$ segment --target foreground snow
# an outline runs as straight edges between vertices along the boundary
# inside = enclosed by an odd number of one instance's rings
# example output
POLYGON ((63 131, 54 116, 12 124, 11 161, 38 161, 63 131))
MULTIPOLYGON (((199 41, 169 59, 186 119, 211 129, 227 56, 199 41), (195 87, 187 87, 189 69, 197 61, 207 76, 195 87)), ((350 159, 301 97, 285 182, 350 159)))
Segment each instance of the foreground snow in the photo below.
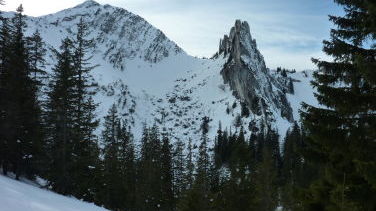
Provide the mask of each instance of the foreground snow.
POLYGON ((20 182, 0 175, 0 210, 3 211, 70 211, 107 211, 104 208, 98 207, 93 204, 88 203, 80 201, 76 199, 67 197, 60 195, 54 193, 46 190, 41 189, 37 187, 20 182))

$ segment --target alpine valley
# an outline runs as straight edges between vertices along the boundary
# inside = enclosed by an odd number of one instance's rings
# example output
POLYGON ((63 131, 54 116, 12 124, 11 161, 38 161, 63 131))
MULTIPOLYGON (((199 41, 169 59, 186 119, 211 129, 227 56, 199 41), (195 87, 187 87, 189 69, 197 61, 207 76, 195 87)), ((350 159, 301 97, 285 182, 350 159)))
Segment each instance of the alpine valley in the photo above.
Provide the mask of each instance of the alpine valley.
MULTIPOLYGON (((179 211, 265 211, 330 210, 353 211, 376 210, 376 71, 376 0, 333 0, 333 6, 326 1, 305 1, 304 5, 297 1, 261 1, 264 9, 255 15, 246 6, 256 1, 221 2, 221 9, 241 5, 244 13, 267 21, 263 24, 290 42, 282 46, 280 41, 268 42, 267 46, 282 47, 288 56, 294 48, 296 53, 311 49, 315 43, 291 48, 290 43, 296 43, 295 35, 288 35, 277 28, 295 25, 292 21, 269 22, 277 14, 299 22, 300 29, 310 29, 299 37, 310 40, 321 32, 322 8, 335 10, 335 5, 343 7, 340 13, 325 10, 334 27, 330 32, 330 38, 322 42, 327 60, 312 58, 317 70, 298 70, 281 67, 269 68, 261 52, 269 50, 257 45, 256 38, 251 33, 257 25, 236 19, 226 35, 218 35, 218 47, 210 58, 200 58, 190 55, 162 32, 141 17, 124 9, 88 0, 76 6, 56 13, 38 17, 25 16, 22 3, 14 12, 0 12, 0 211, 47 210, 179 211)), ((206 34, 204 29, 181 34, 187 36, 206 34)), ((188 9, 201 7, 202 1, 188 1, 180 4, 196 4, 188 9)), ((6 7, 7 2, 12 0, 0 0, 0 8, 6 7)), ((187 25, 179 24, 173 28, 178 31, 187 25)), ((261 36, 275 37, 265 32, 261 36)))

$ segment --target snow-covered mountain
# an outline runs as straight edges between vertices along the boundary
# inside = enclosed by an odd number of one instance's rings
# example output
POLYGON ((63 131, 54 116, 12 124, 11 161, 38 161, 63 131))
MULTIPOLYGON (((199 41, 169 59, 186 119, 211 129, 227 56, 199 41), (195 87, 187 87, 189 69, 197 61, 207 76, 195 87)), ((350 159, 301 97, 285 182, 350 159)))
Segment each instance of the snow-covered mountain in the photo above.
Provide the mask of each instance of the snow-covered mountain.
MULTIPOLYGON (((250 109, 250 116, 241 118, 240 124, 247 129, 251 125, 258 127, 269 124, 276 129, 283 136, 290 125, 299 119, 298 111, 300 102, 305 101, 311 104, 316 104, 309 82, 311 77, 309 72, 289 73, 287 77, 267 68, 262 55, 257 48, 256 41, 251 37, 249 24, 237 20, 229 35, 224 36, 220 43, 219 50, 211 59, 202 59, 190 56, 175 43, 167 38, 162 32, 154 27, 142 18, 124 9, 106 5, 102 5, 90 0, 73 8, 67 9, 51 15, 27 18, 27 34, 31 34, 38 29, 47 45, 54 48, 58 48, 62 39, 72 35, 80 18, 83 17, 90 27, 90 37, 96 39, 96 45, 91 63, 100 65, 91 72, 101 88, 95 98, 99 105, 97 113, 99 118, 105 116, 111 104, 116 104, 124 119, 128 121, 137 140, 141 136, 142 128, 145 123, 149 125, 156 123, 164 130, 170 133, 173 138, 186 140, 190 138, 194 141, 200 140, 200 127, 203 117, 208 116, 210 120, 209 137, 214 137, 220 121, 223 129, 239 130, 233 124, 238 123, 242 105, 250 109)), ((53 67, 54 60, 50 53, 48 57, 48 71, 53 67)))

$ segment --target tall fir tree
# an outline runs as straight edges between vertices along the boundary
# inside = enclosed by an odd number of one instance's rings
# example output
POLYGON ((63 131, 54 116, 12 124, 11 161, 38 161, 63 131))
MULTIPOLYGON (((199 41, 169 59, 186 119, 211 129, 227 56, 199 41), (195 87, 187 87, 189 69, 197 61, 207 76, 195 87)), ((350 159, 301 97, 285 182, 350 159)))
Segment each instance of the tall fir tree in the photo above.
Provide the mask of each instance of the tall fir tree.
POLYGON ((67 38, 61 42, 60 51, 55 51, 57 63, 53 69, 52 78, 49 87, 48 98, 46 106, 47 118, 47 129, 48 133, 47 138, 47 142, 49 150, 50 163, 47 177, 54 191, 64 194, 70 194, 73 188, 73 180, 71 175, 72 167, 73 135, 74 137, 73 129, 74 109, 73 102, 75 95, 74 85, 75 85, 72 42, 70 39, 67 38))
POLYGON ((160 208, 162 210, 171 211, 174 209, 175 205, 174 200, 173 185, 172 152, 172 148, 168 137, 165 133, 162 138, 161 157, 161 190, 161 196, 162 202, 160 208))
POLYGON ((23 14, 23 8, 21 4, 17 9, 17 12, 11 20, 10 26, 5 18, 3 21, 2 42, 2 47, 4 51, 2 54, 1 87, 4 98, 4 103, 2 103, 2 117, 1 130, 5 133, 2 143, 5 143, 5 147, 8 151, 6 154, 6 160, 3 161, 3 166, 5 163, 5 170, 11 165, 11 170, 15 173, 17 179, 22 175, 32 178, 38 171, 38 159, 41 153, 42 141, 40 111, 35 85, 30 77, 30 64, 28 60, 29 53, 26 44, 26 39, 24 32, 26 27, 25 18, 23 14), (4 43, 6 41, 10 42, 8 44, 4 43))
POLYGON ((108 112, 107 116, 105 116, 104 129, 102 132, 103 154, 104 159, 103 160, 104 168, 103 177, 103 203, 107 208, 115 210, 119 210, 122 208, 123 192, 121 168, 120 155, 120 142, 119 138, 120 120, 115 105, 113 105, 108 112))
POLYGON ((156 124, 152 128, 148 128, 145 126, 141 143, 141 147, 140 158, 138 166, 138 170, 137 195, 137 208, 141 210, 156 210, 160 208, 162 201, 161 197, 162 193, 161 186, 161 179, 162 175, 161 166, 161 143, 159 130, 156 124))
POLYGON ((175 202, 179 200, 182 196, 183 193, 187 187, 187 184, 185 180, 185 176, 187 172, 186 170, 184 150, 185 150, 185 145, 183 141, 179 139, 175 142, 173 152, 173 187, 175 202))
POLYGON ((202 133, 201 143, 199 147, 198 156, 197 160, 196 179, 195 183, 199 186, 200 190, 207 193, 210 189, 210 180, 209 176, 210 162, 210 158, 209 154, 208 143, 207 131, 206 129, 206 133, 204 129, 203 135, 202 133))
POLYGON ((11 127, 9 122, 10 118, 9 114, 10 108, 10 81, 9 61, 11 56, 10 41, 11 38, 9 20, 6 18, 1 17, 0 47, 0 94, 0 98, 2 99, 0 103, 0 152, 1 166, 5 175, 6 175, 10 166, 10 144, 11 134, 9 134, 7 130, 11 127))
POLYGON ((76 37, 72 40, 73 48, 74 83, 75 97, 73 102, 74 108, 74 117, 73 121, 74 125, 74 141, 73 152, 74 158, 73 163, 75 171, 71 173, 74 180, 74 195, 85 200, 92 200, 94 193, 90 190, 95 186, 95 182, 93 179, 98 172, 97 170, 99 151, 96 135, 94 133, 98 125, 99 121, 96 119, 95 112, 97 105, 93 100, 95 84, 91 74, 92 69, 96 66, 90 66, 90 59, 92 58, 91 51, 94 47, 93 44, 93 40, 87 38, 89 33, 87 24, 82 17, 77 25, 76 37))
POLYGON ((257 162, 257 136, 255 132, 252 132, 249 138, 249 151, 250 159, 249 157, 250 163, 250 170, 251 172, 255 171, 255 167, 257 162))
POLYGON ((48 165, 47 150, 45 140, 45 134, 46 136, 45 127, 45 112, 41 109, 44 103, 43 96, 47 82, 48 76, 45 70, 45 65, 46 63, 45 59, 46 53, 46 47, 44 42, 38 30, 33 33, 31 37, 27 37, 26 42, 27 47, 28 51, 29 75, 33 82, 33 86, 35 94, 35 98, 36 106, 34 112, 37 114, 39 123, 37 128, 39 137, 37 139, 41 140, 39 144, 37 156, 35 157, 37 165, 37 171, 40 176, 46 176, 45 166, 48 165))
POLYGON ((126 210, 137 210, 135 202, 136 202, 136 186, 137 182, 136 173, 136 166, 135 161, 136 159, 135 154, 134 141, 133 136, 129 129, 125 123, 125 120, 120 127, 119 142, 120 140, 120 148, 119 159, 121 163, 121 171, 123 194, 124 196, 122 197, 123 205, 122 207, 126 210))
POLYGON ((27 41, 27 45, 29 53, 29 58, 28 58, 30 66, 30 71, 31 77, 36 85, 36 88, 38 88, 38 90, 44 85, 44 81, 47 77, 47 73, 45 70, 46 61, 45 60, 45 56, 47 51, 45 45, 45 44, 38 30, 36 30, 32 35, 31 37, 28 37, 27 41))
POLYGON ((299 199, 299 195, 300 189, 304 187, 303 181, 305 176, 304 173, 304 165, 303 152, 304 148, 303 141, 303 137, 300 129, 297 123, 295 123, 291 130, 287 131, 284 141, 283 152, 283 163, 281 171, 282 184, 281 185, 281 203, 282 207, 286 210, 298 210, 302 209, 301 205, 301 201, 299 199))
MULTIPOLYGON (((183 197, 180 201, 177 206, 178 210, 184 211, 193 210, 211 210, 213 201, 211 191, 210 193, 211 188, 210 171, 211 166, 208 145, 208 139, 207 135, 208 131, 208 127, 209 117, 204 117, 201 126, 202 132, 201 143, 199 147, 199 150, 196 164, 197 166, 195 173, 195 179, 191 187, 189 184, 187 190, 183 197)), ((189 141, 188 150, 187 175, 187 179, 190 180, 193 178, 191 174, 193 169, 191 140, 189 141)))
POLYGON ((229 210, 247 210, 251 206, 251 202, 253 197, 253 193, 251 181, 250 160, 251 157, 248 144, 246 143, 244 135, 243 127, 241 127, 240 131, 234 143, 231 155, 230 162, 230 168, 231 176, 226 186, 226 190, 228 191, 225 196, 228 200, 227 206, 229 210))
POLYGON ((264 148, 263 151, 263 156, 262 161, 258 164, 256 168, 256 172, 254 172, 253 179, 255 190, 255 197, 250 208, 251 209, 270 211, 274 211, 278 205, 278 191, 277 174, 277 170, 275 167, 275 162, 273 159, 270 149, 264 148))
POLYGON ((276 146, 278 142, 278 137, 275 136, 275 132, 271 131, 267 131, 267 135, 264 135, 263 132, 260 133, 257 142, 258 159, 252 176, 252 180, 253 186, 255 191, 254 200, 251 204, 250 209, 274 211, 277 208, 279 200, 278 195, 279 191, 278 188, 279 183, 278 176, 278 159, 280 156, 277 151, 276 146))
MULTIPOLYGON (((207 127, 203 127, 202 130, 203 131, 201 139, 201 143, 198 150, 197 165, 195 179, 193 186, 189 191, 185 199, 186 204, 186 209, 190 209, 195 210, 197 206, 202 210, 208 210, 211 208, 210 203, 211 196, 210 175, 210 169, 211 165, 208 145, 208 139, 207 134, 208 130, 207 127)), ((207 118, 203 118, 203 125, 207 124, 207 118)))
POLYGON ((324 107, 318 108, 305 104, 302 115, 304 124, 310 140, 308 144, 312 152, 305 159, 318 164, 321 170, 318 180, 308 191, 305 205, 308 210, 376 210, 376 181, 375 177, 376 167, 376 160, 374 156, 376 149, 376 129, 376 77, 375 73, 376 61, 376 46, 375 42, 376 34, 375 21, 376 23, 376 1, 335 0, 335 2, 344 8, 345 16, 330 16, 330 20, 337 26, 331 30, 331 39, 324 42, 324 52, 333 57, 333 61, 312 60, 318 65, 318 70, 314 74, 313 86, 318 89, 317 99, 324 107))
POLYGON ((188 189, 192 188, 194 181, 195 166, 194 159, 194 154, 193 150, 192 141, 193 140, 189 139, 187 149, 186 160, 185 164, 186 168, 186 172, 184 180, 186 189, 188 189))
MULTIPOLYGON (((89 61, 91 57, 89 50, 93 48, 91 40, 87 40, 87 26, 82 19, 77 26, 77 31, 76 36, 73 40, 68 38, 64 40, 61 49, 62 53, 57 53, 58 63, 54 69, 55 74, 49 94, 49 103, 47 110, 49 110, 49 120, 52 126, 56 126, 51 131, 50 139, 52 143, 51 156, 58 160, 63 158, 64 167, 56 165, 57 168, 64 169, 68 166, 72 171, 69 176, 69 182, 70 188, 65 190, 59 190, 63 193, 67 194, 69 193, 85 200, 94 200, 95 193, 93 191, 96 183, 95 179, 99 173, 99 150, 96 136, 93 134, 99 122, 95 117, 95 113, 96 105, 93 100, 94 90, 94 84, 90 72, 94 67, 89 65, 89 61), (61 143, 65 149, 60 158, 58 154, 53 153, 55 147, 61 143), (60 133, 66 133, 61 137, 65 140, 61 142, 55 136, 60 133), (59 97, 59 92, 63 92, 64 97, 59 97), (64 117, 60 116, 63 113, 68 115, 64 117), (65 121, 60 121, 61 117, 65 121), (64 104, 62 106, 55 104, 64 104)), ((55 170, 50 172, 55 175, 55 170)))

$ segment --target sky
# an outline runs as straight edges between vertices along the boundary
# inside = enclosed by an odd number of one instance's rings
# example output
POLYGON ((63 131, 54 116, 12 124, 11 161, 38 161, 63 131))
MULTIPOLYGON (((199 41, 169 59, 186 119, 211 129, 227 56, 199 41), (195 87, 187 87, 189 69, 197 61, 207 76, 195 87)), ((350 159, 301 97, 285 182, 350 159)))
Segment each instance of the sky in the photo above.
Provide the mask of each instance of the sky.
MULTIPOLYGON (((282 67, 300 70, 316 68, 310 58, 330 59, 322 51, 322 41, 329 38, 330 28, 334 27, 328 20, 328 15, 339 15, 343 11, 331 0, 97 0, 98 3, 121 7, 142 17, 161 30, 188 53, 193 56, 204 57, 211 57, 218 49, 220 39, 224 34, 228 34, 236 19, 240 19, 249 23, 252 36, 256 39, 259 50, 263 54, 267 66, 271 68, 282 67)), ((5 0, 6 6, 0 6, 1 10, 14 11, 22 2, 26 15, 37 16, 53 13, 77 5, 85 0, 5 0)))

